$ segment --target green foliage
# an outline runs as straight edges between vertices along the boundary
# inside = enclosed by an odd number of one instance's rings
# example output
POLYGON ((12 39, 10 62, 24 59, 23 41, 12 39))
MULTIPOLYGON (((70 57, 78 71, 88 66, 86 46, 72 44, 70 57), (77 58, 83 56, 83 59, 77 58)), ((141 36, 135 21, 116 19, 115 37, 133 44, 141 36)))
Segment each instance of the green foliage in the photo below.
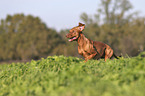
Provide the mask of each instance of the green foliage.
POLYGON ((1 65, 0 68, 0 95, 3 96, 49 96, 47 95, 54 96, 108 96, 144 96, 145 94, 144 89, 145 91, 145 58, 140 57, 140 56, 132 58, 121 58, 117 60, 116 59, 112 60, 107 60, 107 62, 104 62, 104 60, 96 61, 98 60, 90 60, 86 63, 81 59, 73 57, 55 56, 50 56, 45 59, 43 57, 42 59, 37 61, 33 60, 29 63, 16 63, 18 64, 13 63, 9 65, 1 65))

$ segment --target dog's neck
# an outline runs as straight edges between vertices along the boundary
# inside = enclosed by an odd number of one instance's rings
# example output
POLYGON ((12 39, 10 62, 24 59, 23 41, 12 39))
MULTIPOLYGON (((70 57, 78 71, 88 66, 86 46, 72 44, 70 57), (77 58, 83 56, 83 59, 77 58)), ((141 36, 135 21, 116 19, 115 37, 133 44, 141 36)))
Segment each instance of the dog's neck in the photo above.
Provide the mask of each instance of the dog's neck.
POLYGON ((89 43, 88 37, 87 39, 84 34, 80 33, 80 35, 78 39, 77 40, 78 46, 83 46, 87 43, 89 43))

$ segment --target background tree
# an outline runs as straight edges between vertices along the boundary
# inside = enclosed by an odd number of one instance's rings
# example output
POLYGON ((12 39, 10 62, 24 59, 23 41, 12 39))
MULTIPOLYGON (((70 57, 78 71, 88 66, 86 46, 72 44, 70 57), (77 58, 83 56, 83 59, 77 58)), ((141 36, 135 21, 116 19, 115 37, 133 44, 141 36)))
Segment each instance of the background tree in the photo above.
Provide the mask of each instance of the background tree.
MULTIPOLYGON (((65 36, 69 31, 69 29, 63 30, 59 31, 58 33, 55 29, 49 28, 48 28, 44 22, 42 22, 40 18, 29 15, 25 16, 24 14, 16 14, 12 16, 8 15, 5 19, 1 19, 0 22, 0 61, 5 60, 25 60, 38 59, 42 57, 46 57, 49 55, 58 55, 73 56, 82 57, 78 54, 77 47, 77 43, 75 42, 68 42, 68 40, 65 36)), ((145 50, 145 18, 143 17, 138 16, 138 12, 134 12, 130 13, 130 11, 133 7, 129 1, 130 0, 101 0, 101 2, 100 6, 97 10, 96 14, 94 14, 94 17, 89 16, 88 14, 84 13, 80 16, 81 20, 86 24, 86 27, 84 31, 83 31, 86 36, 87 37, 93 40, 100 41, 106 43, 112 47, 117 55, 123 54, 124 55, 128 54, 130 56, 135 56, 139 54, 141 52, 145 50)))
POLYGON ((130 56, 135 56, 139 53, 144 50, 144 38, 145 38, 143 34, 144 34, 144 26, 145 26, 144 22, 145 18, 139 17, 138 19, 137 16, 138 12, 129 13, 131 12, 129 12, 133 7, 129 1, 130 0, 101 0, 100 8, 97 11, 97 12, 94 17, 95 19, 90 18, 86 13, 84 13, 81 15, 81 19, 86 23, 88 27, 86 27, 85 33, 88 37, 94 39, 92 40, 96 40, 101 41, 110 45, 116 52, 118 54, 122 53, 123 55, 127 54, 130 56), (91 19, 91 23, 90 21, 91 19))
POLYGON ((1 28, 0 41, 0 45, 1 43, 0 50, 0 56, 1 60, 22 60, 37 59, 41 57, 45 57, 49 55, 52 55, 52 49, 53 49, 63 42, 63 41, 57 32, 53 29, 47 28, 47 27, 38 17, 34 17, 30 15, 26 16, 25 16, 22 14, 17 14, 13 16, 8 15, 6 19, 1 21, 0 30, 1 28))

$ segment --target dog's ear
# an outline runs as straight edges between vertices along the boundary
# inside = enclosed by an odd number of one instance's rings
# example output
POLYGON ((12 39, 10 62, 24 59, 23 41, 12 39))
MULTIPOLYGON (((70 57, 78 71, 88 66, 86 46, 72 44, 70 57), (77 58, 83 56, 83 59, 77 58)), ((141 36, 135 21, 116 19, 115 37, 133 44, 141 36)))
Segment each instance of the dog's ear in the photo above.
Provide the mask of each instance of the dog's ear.
POLYGON ((79 27, 80 31, 83 31, 85 27, 85 24, 79 23, 79 27))
POLYGON ((79 26, 84 26, 86 25, 79 22, 79 26))

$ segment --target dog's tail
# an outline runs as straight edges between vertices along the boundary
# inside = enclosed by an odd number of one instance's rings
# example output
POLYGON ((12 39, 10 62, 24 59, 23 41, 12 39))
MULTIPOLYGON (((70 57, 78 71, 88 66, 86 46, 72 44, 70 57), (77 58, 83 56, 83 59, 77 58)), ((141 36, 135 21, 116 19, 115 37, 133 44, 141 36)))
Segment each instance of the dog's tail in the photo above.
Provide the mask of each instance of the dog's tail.
POLYGON ((116 56, 114 52, 112 58, 113 56, 117 59, 120 59, 117 57, 123 57, 120 55, 121 56, 116 56))

